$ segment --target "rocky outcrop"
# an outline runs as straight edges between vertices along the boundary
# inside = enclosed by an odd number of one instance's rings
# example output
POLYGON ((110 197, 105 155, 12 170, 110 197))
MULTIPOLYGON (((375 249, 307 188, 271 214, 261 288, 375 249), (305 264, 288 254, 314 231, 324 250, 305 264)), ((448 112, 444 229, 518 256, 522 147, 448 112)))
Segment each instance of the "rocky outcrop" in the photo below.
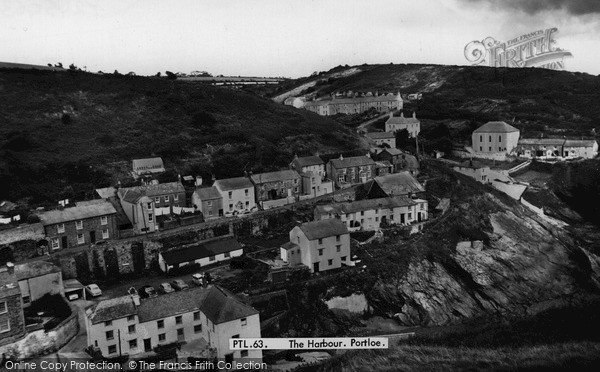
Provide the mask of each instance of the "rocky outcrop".
MULTIPOLYGON (((600 258, 580 246, 566 230, 553 226, 518 205, 506 205, 491 195, 486 195, 487 202, 501 206, 500 211, 491 212, 485 222, 492 227, 486 232, 490 241, 462 241, 457 244, 455 252, 445 257, 420 257, 412 260, 404 274, 391 280, 379 279, 370 298, 373 307, 395 317, 407 325, 443 325, 461 322, 466 319, 498 317, 508 318, 534 314, 552 307, 560 307, 575 303, 588 296, 599 293, 600 283, 600 258)), ((467 215, 472 212, 463 208, 461 212, 467 215)))

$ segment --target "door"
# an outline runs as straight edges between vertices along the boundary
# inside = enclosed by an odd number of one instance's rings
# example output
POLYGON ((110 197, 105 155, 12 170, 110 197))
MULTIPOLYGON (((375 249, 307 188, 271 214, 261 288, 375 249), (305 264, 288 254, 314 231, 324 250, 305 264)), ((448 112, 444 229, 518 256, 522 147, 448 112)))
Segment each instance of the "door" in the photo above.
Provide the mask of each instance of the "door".
POLYGON ((151 339, 149 338, 145 339, 144 340, 144 349, 147 353, 148 352, 152 351, 151 343, 151 339))
POLYGON ((233 361, 233 353, 230 353, 225 355, 225 363, 227 364, 231 364, 233 361))
POLYGON ((68 246, 67 236, 64 236, 60 239, 62 240, 61 243, 61 248, 67 248, 68 246))
POLYGON ((314 273, 320 272, 319 271, 319 262, 315 262, 314 264, 313 262, 313 269, 314 273))
POLYGON ((422 220, 421 212, 418 212, 418 222, 421 222, 422 220))
POLYGON ((177 330, 177 340, 180 342, 185 341, 184 329, 182 328, 178 329, 177 330))
POLYGON ((401 219, 400 223, 403 224, 405 223, 405 214, 403 213, 400 215, 401 219))
POLYGON ((90 241, 92 244, 96 242, 96 240, 95 231, 90 231, 90 241))

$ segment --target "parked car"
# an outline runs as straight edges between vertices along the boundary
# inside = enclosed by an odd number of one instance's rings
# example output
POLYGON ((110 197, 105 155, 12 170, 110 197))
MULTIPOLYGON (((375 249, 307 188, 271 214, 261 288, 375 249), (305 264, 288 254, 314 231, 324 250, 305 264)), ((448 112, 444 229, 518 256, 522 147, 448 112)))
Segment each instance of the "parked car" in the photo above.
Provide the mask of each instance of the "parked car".
POLYGON ((192 282, 195 284, 200 286, 203 285, 204 273, 197 273, 192 275, 192 282))
POLYGON ((169 293, 174 292, 174 290, 170 283, 164 282, 159 285, 159 291, 163 292, 164 293, 169 293))
POLYGON ((155 289, 151 286, 149 285, 147 285, 142 287, 138 290, 140 297, 145 298, 151 298, 159 296, 155 289))
POLYGON ((184 280, 178 279, 177 280, 173 280, 171 283, 171 285, 175 290, 179 290, 180 291, 185 290, 189 288, 188 284, 183 281, 184 280))
POLYGON ((93 297, 97 297, 102 295, 102 291, 100 289, 97 284, 90 284, 85 287, 85 289, 88 294, 93 297))

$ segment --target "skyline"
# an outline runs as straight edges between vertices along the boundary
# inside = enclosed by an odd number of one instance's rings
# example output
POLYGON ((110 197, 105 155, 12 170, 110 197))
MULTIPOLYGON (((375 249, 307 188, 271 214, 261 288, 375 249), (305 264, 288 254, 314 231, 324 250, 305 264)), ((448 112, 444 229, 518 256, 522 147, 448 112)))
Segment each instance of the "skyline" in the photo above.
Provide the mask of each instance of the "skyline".
POLYGON ((464 48, 469 42, 490 36, 504 42, 525 33, 557 26, 556 46, 571 52, 574 56, 566 60, 565 70, 600 74, 600 69, 595 62, 599 55, 600 7, 590 0, 565 1, 555 0, 543 2, 533 0, 500 2, 496 0, 433 0, 416 3, 390 0, 372 1, 276 1, 272 0, 240 1, 231 0, 217 1, 118 1, 30 0, 0 3, 1 42, 4 47, 2 61, 7 62, 46 65, 60 62, 66 67, 72 63, 89 71, 119 72, 126 73, 133 71, 139 75, 151 75, 168 70, 175 72, 207 71, 215 75, 278 76, 296 78, 342 65, 406 63, 458 65, 471 65, 464 57, 464 48))

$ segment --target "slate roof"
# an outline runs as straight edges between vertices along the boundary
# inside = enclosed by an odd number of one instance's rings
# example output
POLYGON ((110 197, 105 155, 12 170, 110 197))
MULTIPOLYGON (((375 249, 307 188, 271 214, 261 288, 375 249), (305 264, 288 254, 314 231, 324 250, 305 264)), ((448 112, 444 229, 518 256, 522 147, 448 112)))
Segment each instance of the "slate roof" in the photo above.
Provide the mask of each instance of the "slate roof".
POLYGON ((101 198, 106 199, 107 199, 116 195, 116 188, 111 186, 109 187, 96 189, 96 191, 101 198))
POLYGON ((187 291, 178 291, 152 298, 141 299, 141 303, 137 311, 140 323, 161 319, 179 314, 200 310, 199 301, 202 298, 201 293, 205 288, 192 286, 187 291))
POLYGON ((137 310, 134 304, 132 297, 128 295, 101 301, 96 304, 89 316, 90 321, 95 324, 116 319, 118 319, 137 314, 137 310))
POLYGON ((339 159, 332 159, 329 161, 334 168, 339 169, 362 166, 375 165, 375 161, 371 158, 367 156, 357 156, 355 157, 351 157, 339 159))
POLYGON ((219 324, 246 317, 260 313, 257 310, 246 304, 245 304, 237 297, 234 294, 223 288, 218 286, 209 286, 206 291, 203 297, 199 308, 212 323, 219 324))
POLYGON ((418 118, 399 116, 393 116, 395 117, 390 117, 386 122, 385 124, 420 124, 420 120, 416 119, 418 118))
POLYGON ((395 138, 395 137, 394 133, 390 132, 369 132, 371 133, 366 133, 365 136, 373 140, 380 139, 391 139, 395 138))
POLYGON ((206 200, 221 199, 222 197, 218 190, 215 186, 211 186, 213 187, 197 188, 196 191, 195 191, 199 198, 199 199, 203 201, 206 200))
POLYGON ((524 139, 526 138, 518 140, 518 145, 528 145, 549 146, 563 146, 566 140, 562 139, 553 139, 547 138, 543 139, 524 139))
POLYGON ((20 294, 20 290, 18 284, 16 276, 14 273, 12 274, 9 273, 6 267, 2 267, 0 270, 0 298, 4 298, 10 296, 20 294))
POLYGON ((326 205, 320 205, 316 207, 316 211, 321 215, 326 215, 330 213, 339 215, 377 209, 388 209, 398 207, 412 206, 416 204, 412 199, 400 196, 395 197, 372 199, 368 199, 351 202, 337 203, 326 205))
POLYGON ((292 242, 287 242, 283 244, 282 243, 281 248, 282 248, 286 250, 298 248, 300 247, 296 244, 292 242))
POLYGON ((309 222, 303 224, 299 226, 309 240, 314 240, 339 235, 348 234, 347 228, 345 224, 339 220, 334 218, 325 220, 309 222))
POLYGON ((0 203, 0 212, 5 213, 9 212, 15 209, 18 206, 14 203, 9 201, 3 201, 1 202, 0 203))
POLYGON ((564 146, 567 147, 593 147, 596 142, 595 140, 566 140, 564 146))
POLYGON ((293 162, 297 163, 300 167, 303 167, 315 165, 319 165, 324 164, 324 161, 318 156, 309 156, 305 157, 301 157, 295 158, 293 162))
POLYGON ((137 172, 152 172, 163 171, 165 170, 163 160, 159 156, 154 158, 134 159, 132 162, 133 170, 137 172))
POLYGON ((491 121, 487 123, 476 129, 473 133, 502 133, 519 132, 519 130, 503 121, 491 121))
POLYGON ((92 218, 113 214, 116 214, 116 211, 112 204, 102 199, 100 202, 88 203, 84 203, 84 205, 78 205, 60 210, 55 210, 39 213, 39 218, 44 226, 55 224, 92 218))
POLYGON ((388 196, 393 196, 406 195, 410 193, 417 193, 425 191, 424 187, 408 172, 400 172, 397 173, 374 178, 374 180, 388 196))
POLYGON ((49 274, 61 272, 61 269, 57 266, 49 262, 43 261, 36 261, 32 262, 20 264, 15 265, 15 272, 16 276, 19 281, 49 274))
POLYGON ((297 171, 293 170, 280 170, 282 171, 269 172, 267 173, 255 174, 251 176, 252 181, 256 184, 260 184, 264 183, 273 182, 283 181, 293 179, 299 179, 300 177, 297 171))
POLYGON ((238 177, 234 178, 216 180, 213 185, 224 191, 242 189, 253 188, 253 185, 249 179, 245 177, 238 177))
POLYGON ((156 196, 160 196, 168 194, 181 193, 185 193, 185 189, 181 183, 182 182, 171 182, 167 183, 159 184, 154 184, 143 186, 139 186, 127 188, 123 188, 119 189, 120 196, 122 194, 122 199, 130 203, 136 203, 141 197, 146 196, 152 198, 156 196))
POLYGON ((382 152, 386 152, 393 156, 400 155, 404 154, 402 153, 404 152, 399 149, 395 148, 387 148, 383 150, 382 151, 382 152))
POLYGON ((195 243, 182 248, 161 252, 161 255, 168 265, 173 265, 181 263, 195 261, 195 260, 241 249, 243 249, 236 239, 232 237, 218 239, 195 243))
POLYGON ((390 95, 371 96, 365 97, 339 98, 322 100, 318 101, 310 101, 306 102, 305 106, 314 106, 334 104, 353 104, 373 102, 403 101, 396 95, 392 94, 390 95))

